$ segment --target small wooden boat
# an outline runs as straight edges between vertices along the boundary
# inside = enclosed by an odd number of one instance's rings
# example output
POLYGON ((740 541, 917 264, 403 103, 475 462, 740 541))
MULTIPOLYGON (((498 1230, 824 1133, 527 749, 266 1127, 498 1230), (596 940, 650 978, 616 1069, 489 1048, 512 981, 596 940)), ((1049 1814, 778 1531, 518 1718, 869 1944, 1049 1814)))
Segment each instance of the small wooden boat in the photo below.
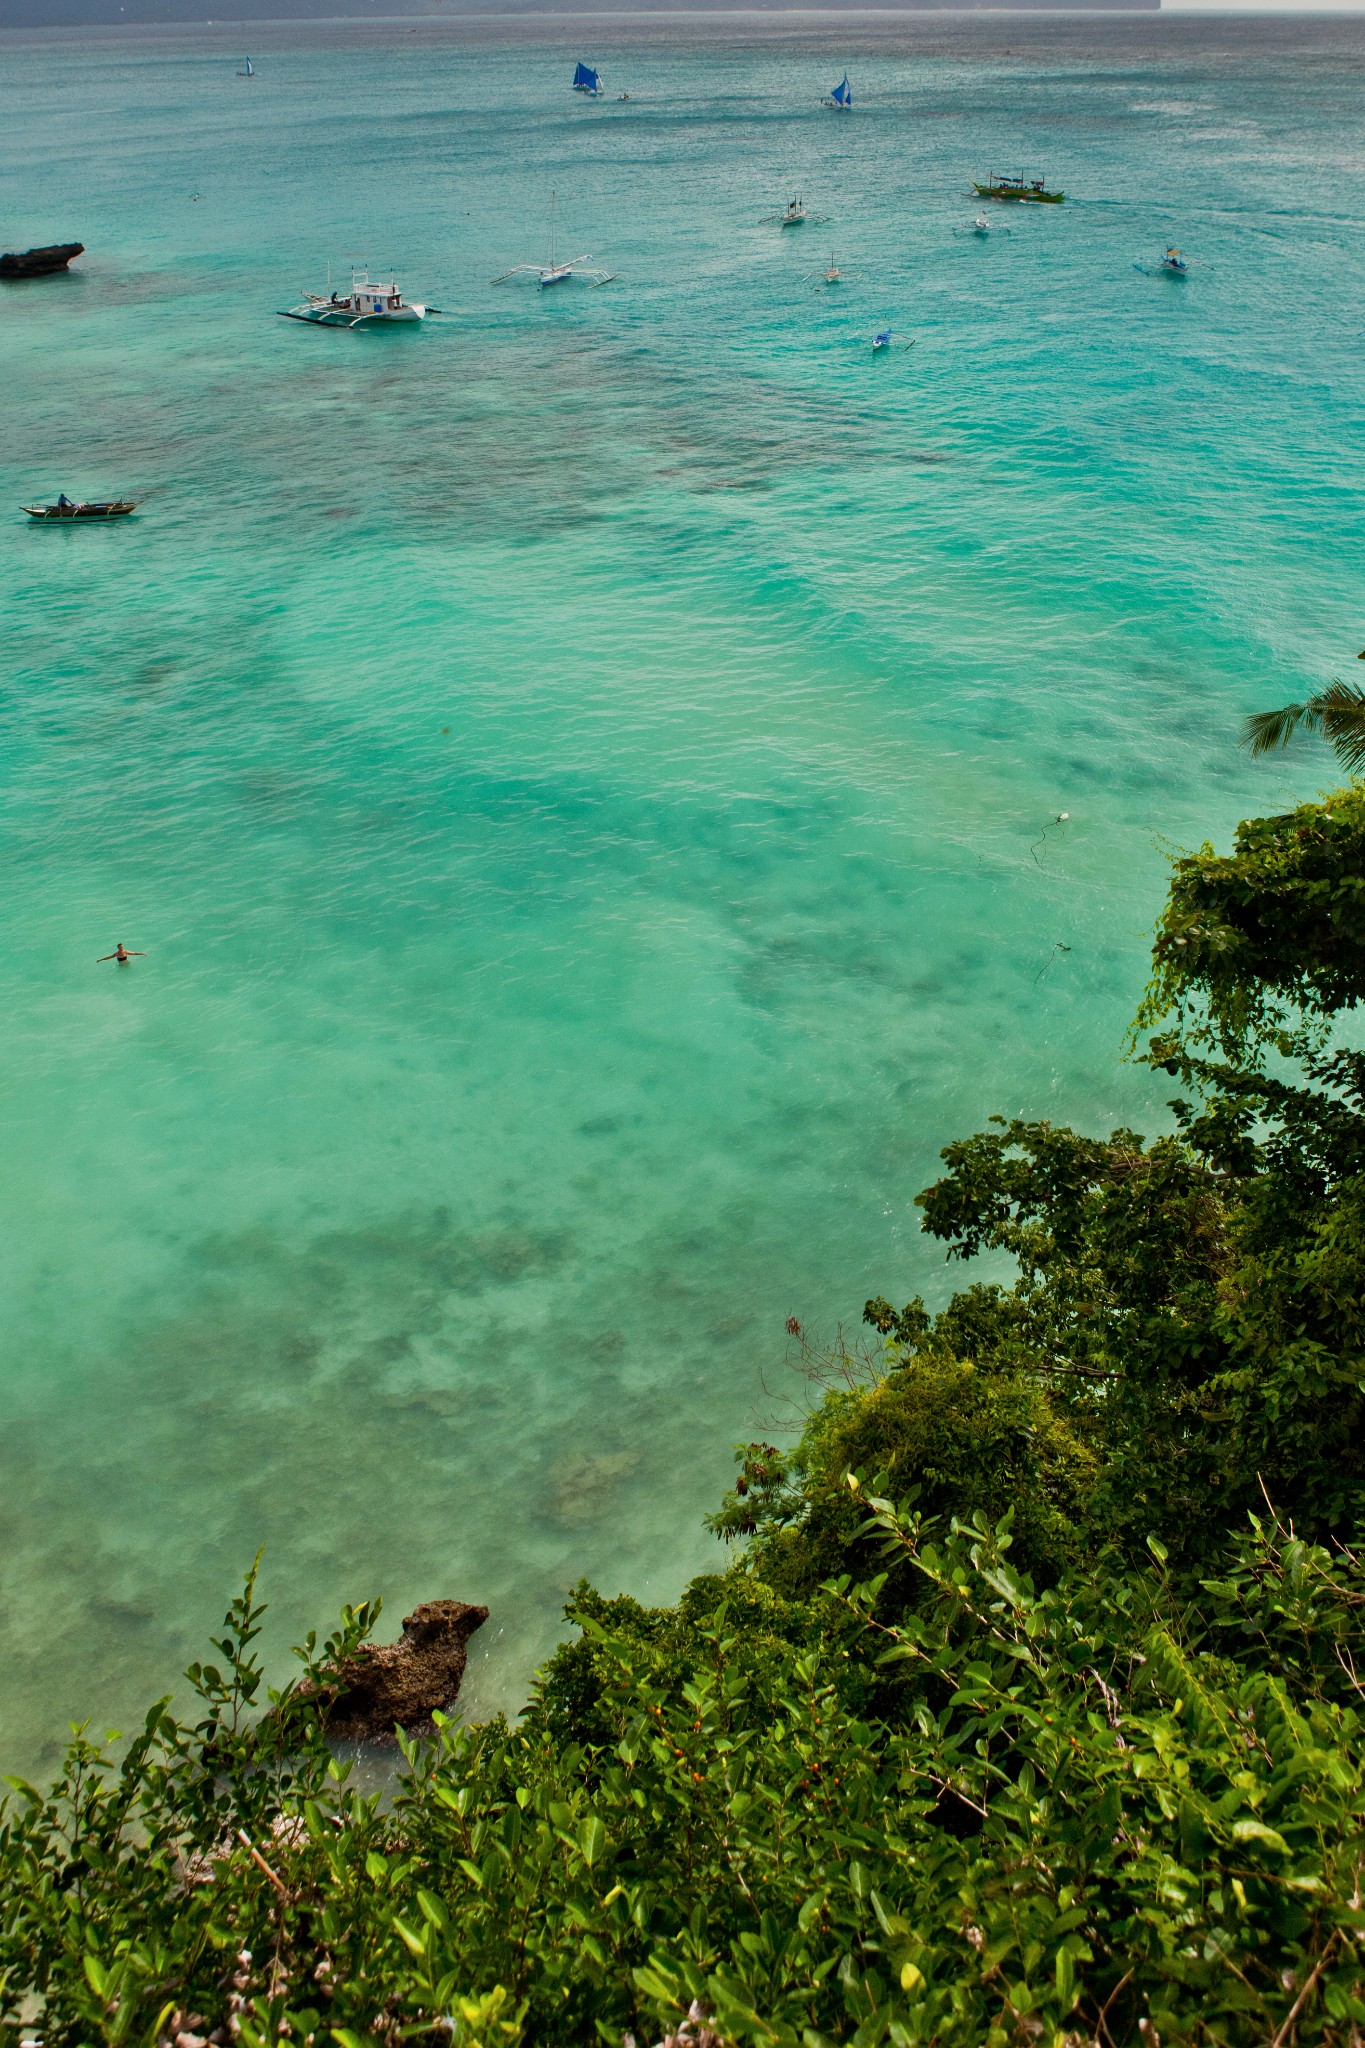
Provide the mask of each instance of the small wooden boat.
POLYGON ((64 521, 80 519, 109 519, 131 514, 136 508, 136 501, 119 500, 98 502, 72 501, 63 499, 54 505, 21 507, 32 519, 46 521, 64 521))

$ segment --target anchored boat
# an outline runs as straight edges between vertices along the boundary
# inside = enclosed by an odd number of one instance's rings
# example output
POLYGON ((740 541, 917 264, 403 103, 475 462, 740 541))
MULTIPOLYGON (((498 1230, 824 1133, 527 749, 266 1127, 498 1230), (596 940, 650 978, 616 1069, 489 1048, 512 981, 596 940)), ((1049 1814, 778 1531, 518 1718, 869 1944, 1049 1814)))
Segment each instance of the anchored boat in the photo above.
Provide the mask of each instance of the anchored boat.
POLYGON ((572 259, 559 259, 556 254, 557 234, 557 196, 553 191, 550 196, 550 228, 547 258, 544 263, 521 263, 491 280, 491 284, 500 284, 525 274, 534 274, 541 289, 582 278, 594 289, 615 280, 616 274, 593 266, 591 252, 572 259))
POLYGON ((21 508, 33 519, 43 521, 67 521, 81 519, 107 519, 130 515, 136 508, 136 501, 117 500, 96 502, 71 501, 62 493, 56 504, 43 506, 25 506, 21 508))
POLYGON ((990 173, 986 184, 974 182, 974 189, 980 197, 1004 201, 1060 204, 1065 198, 1065 193, 1048 191, 1043 180, 1027 180, 1021 175, 990 173))
POLYGON ((331 291, 330 296, 307 294, 299 305, 284 312, 280 316, 320 325, 351 328, 420 323, 431 312, 439 310, 420 304, 406 302, 392 278, 388 283, 372 282, 366 272, 355 272, 348 292, 331 291))
POLYGON ((828 216, 808 213, 803 198, 798 195, 791 200, 782 211, 762 217, 762 224, 775 224, 785 228, 802 224, 809 220, 818 223, 828 220, 828 216))

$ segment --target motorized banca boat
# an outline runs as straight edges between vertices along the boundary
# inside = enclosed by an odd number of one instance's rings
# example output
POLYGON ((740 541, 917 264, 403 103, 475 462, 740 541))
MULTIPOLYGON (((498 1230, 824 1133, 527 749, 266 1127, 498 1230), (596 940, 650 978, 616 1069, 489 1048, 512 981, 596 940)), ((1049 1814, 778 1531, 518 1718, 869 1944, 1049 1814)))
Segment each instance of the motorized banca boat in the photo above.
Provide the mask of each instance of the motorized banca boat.
POLYGON ((1160 271, 1179 276, 1187 276, 1188 266, 1177 247, 1168 247, 1158 266, 1160 271))
POLYGON ((371 281, 367 272, 354 272, 349 291, 331 291, 329 296, 307 294, 300 304, 282 313, 282 317, 333 327, 357 328, 416 324, 424 320, 428 313, 439 311, 421 304, 405 302, 394 280, 385 283, 371 281))
POLYGON ((972 231, 976 236, 987 237, 991 231, 991 224, 984 214, 979 214, 975 217, 972 227, 972 231))
POLYGON ((974 190, 980 197, 1004 201, 1057 204, 1064 201, 1065 193, 1048 191, 1042 179, 1028 180, 1021 175, 992 173, 985 184, 974 182, 974 190))
POLYGON ((852 111, 852 101, 851 88, 846 72, 843 79, 822 101, 825 106, 837 110, 852 111))
POLYGON ((572 90, 595 97, 603 95, 604 89, 599 72, 579 61, 576 65, 575 73, 572 82, 572 90))
POLYGON ((136 501, 119 500, 109 501, 71 501, 63 493, 54 505, 21 507, 31 519, 42 521, 103 520, 130 515, 136 508, 136 501))

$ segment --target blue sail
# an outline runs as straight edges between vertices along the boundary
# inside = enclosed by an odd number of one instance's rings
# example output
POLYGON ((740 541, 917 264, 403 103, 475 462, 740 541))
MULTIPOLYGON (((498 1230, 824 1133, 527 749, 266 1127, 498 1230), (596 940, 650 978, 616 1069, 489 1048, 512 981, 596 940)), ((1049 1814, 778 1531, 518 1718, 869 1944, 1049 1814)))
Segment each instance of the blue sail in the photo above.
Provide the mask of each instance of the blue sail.
POLYGON ((573 90, 599 94, 602 89, 600 77, 596 70, 587 66, 581 62, 577 63, 573 81, 573 90))
POLYGON ((842 107, 851 105, 851 90, 846 73, 841 83, 833 89, 830 98, 833 105, 842 107))

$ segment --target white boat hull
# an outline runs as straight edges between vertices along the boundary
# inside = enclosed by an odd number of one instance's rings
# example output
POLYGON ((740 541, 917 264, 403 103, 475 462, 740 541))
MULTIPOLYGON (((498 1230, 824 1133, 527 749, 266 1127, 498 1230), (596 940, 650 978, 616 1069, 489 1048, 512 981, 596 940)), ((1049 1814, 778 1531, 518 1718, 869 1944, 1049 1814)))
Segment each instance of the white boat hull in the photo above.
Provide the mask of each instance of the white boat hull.
POLYGON ((318 306, 306 305, 292 309, 287 316, 313 324, 349 328, 418 324, 426 318, 426 307, 419 305, 406 305, 396 311, 382 310, 378 312, 358 313, 349 308, 324 304, 318 306))

